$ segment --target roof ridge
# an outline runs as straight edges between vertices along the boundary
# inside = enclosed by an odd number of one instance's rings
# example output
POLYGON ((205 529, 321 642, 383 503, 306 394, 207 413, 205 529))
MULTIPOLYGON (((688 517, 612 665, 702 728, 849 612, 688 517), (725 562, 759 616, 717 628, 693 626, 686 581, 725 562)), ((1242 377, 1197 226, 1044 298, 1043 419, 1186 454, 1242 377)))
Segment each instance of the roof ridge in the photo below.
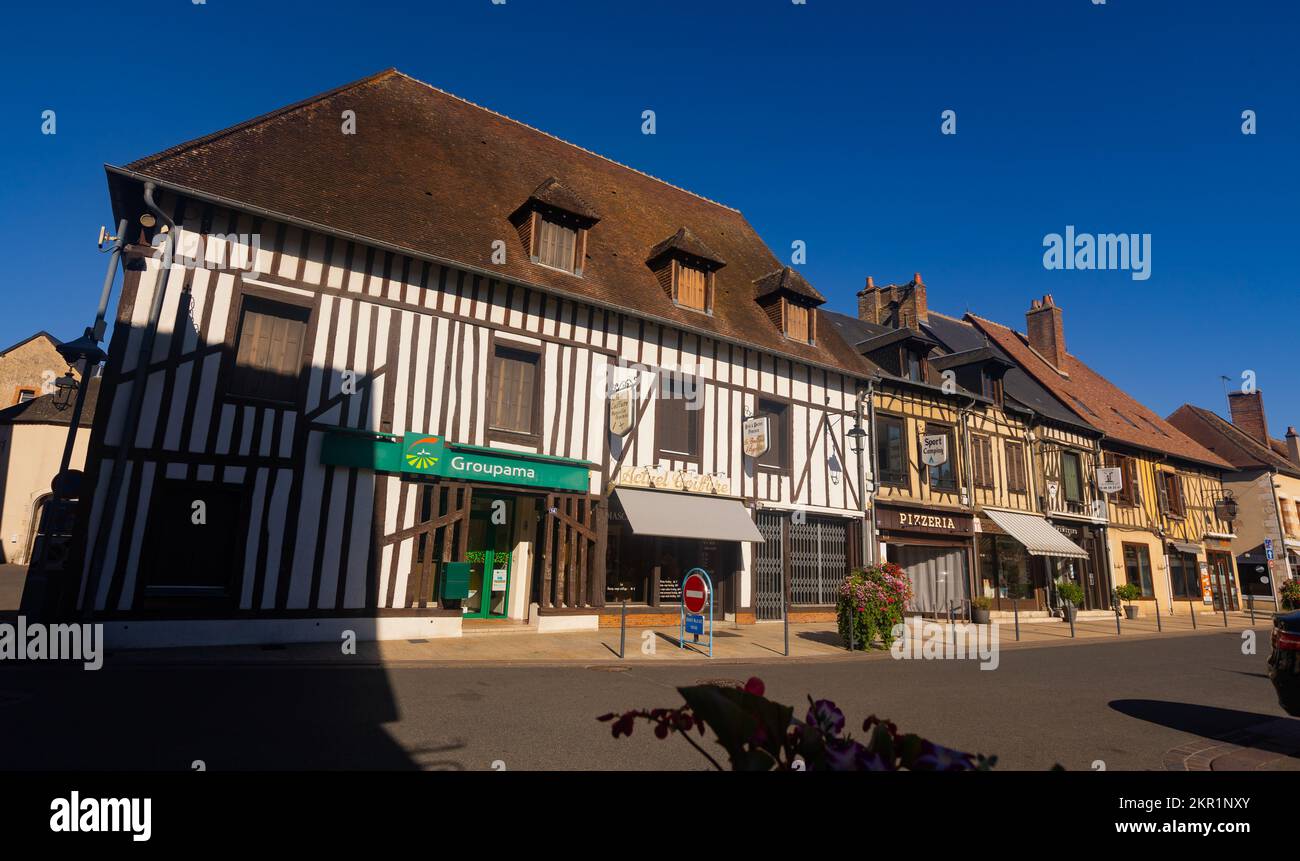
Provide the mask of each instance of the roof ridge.
POLYGON ((151 166, 187 150, 202 146, 258 124, 270 121, 348 90, 381 80, 388 77, 401 74, 394 66, 381 71, 243 121, 236 124, 172 146, 156 153, 128 163, 125 167, 137 171, 147 166, 151 166))
POLYGON ((448 97, 542 135, 580 151, 599 158, 616 166, 645 177, 680 192, 690 195, 703 201, 735 213, 740 214, 740 210, 680 186, 674 184, 641 170, 579 145, 546 131, 455 94, 394 68, 389 70, 397 75, 433 90, 448 97))
MULTIPOLYGON (((1290 463, 1287 459, 1267 445, 1258 441, 1233 423, 1216 412, 1193 404, 1188 403, 1183 405, 1188 408, 1202 420, 1208 423, 1213 420, 1214 424, 1220 428, 1220 433, 1228 437, 1231 442, 1241 447, 1243 441, 1248 444, 1244 449, 1247 454, 1251 454, 1251 448, 1260 449, 1270 457, 1286 463, 1291 470, 1300 472, 1300 467, 1290 463)), ((1267 461, 1255 456, 1262 463, 1267 463, 1267 461)), ((1278 468, 1275 462, 1273 468, 1278 468)))

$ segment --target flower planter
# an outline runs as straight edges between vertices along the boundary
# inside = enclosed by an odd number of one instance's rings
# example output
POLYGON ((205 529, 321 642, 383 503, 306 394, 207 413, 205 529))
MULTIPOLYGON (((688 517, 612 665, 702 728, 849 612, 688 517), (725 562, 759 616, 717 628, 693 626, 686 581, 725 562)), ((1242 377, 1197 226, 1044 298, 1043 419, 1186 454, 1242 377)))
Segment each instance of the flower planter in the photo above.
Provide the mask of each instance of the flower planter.
POLYGON ((1070 605, 1062 607, 1062 618, 1067 622, 1074 622, 1077 617, 1077 607, 1070 605))
POLYGON ((991 611, 988 609, 972 608, 971 614, 972 620, 975 624, 989 624, 991 619, 991 611))
POLYGON ((1142 609, 1138 606, 1131 604, 1124 606, 1125 614, 1128 620, 1135 620, 1139 618, 1141 610, 1142 609))

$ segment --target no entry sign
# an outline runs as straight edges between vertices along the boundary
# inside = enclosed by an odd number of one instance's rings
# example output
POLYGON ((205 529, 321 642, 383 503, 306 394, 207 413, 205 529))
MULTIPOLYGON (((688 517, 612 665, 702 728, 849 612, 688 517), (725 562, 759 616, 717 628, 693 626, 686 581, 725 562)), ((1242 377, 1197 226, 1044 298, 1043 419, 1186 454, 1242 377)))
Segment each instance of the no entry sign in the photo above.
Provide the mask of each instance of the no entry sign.
POLYGON ((706 605, 708 598, 708 586, 704 577, 699 574, 693 573, 686 577, 683 583, 683 602, 686 609, 689 613, 698 614, 702 612, 706 605))
POLYGON ((691 634, 694 642, 698 644, 700 635, 704 633, 704 620, 702 614, 707 604, 708 610, 708 655, 712 658, 713 636, 713 604, 711 578, 705 570, 697 567, 691 569, 681 581, 681 603, 680 607, 679 648, 686 648, 685 636, 691 634))

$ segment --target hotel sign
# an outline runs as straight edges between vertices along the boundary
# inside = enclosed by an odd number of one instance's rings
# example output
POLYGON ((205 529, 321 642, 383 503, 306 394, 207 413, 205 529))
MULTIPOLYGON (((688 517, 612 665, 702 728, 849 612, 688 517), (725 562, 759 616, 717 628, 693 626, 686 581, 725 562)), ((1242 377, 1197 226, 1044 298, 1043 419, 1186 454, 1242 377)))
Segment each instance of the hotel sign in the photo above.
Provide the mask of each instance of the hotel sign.
POLYGON ((968 514, 952 512, 917 510, 901 510, 879 507, 876 512, 877 525, 881 530, 892 531, 912 531, 966 536, 973 534, 973 517, 968 514))
POLYGON ((609 429, 614 435, 623 436, 631 430, 635 402, 634 395, 635 387, 628 386, 616 391, 609 399, 609 429))
POLYGON ((1096 469, 1097 484, 1098 490, 1107 494, 1119 492, 1123 487, 1122 469, 1118 467, 1104 467, 1096 469))
POLYGON ((743 451, 746 456, 753 458, 759 458, 769 450, 769 424, 767 416, 759 416, 746 419, 743 424, 743 451))

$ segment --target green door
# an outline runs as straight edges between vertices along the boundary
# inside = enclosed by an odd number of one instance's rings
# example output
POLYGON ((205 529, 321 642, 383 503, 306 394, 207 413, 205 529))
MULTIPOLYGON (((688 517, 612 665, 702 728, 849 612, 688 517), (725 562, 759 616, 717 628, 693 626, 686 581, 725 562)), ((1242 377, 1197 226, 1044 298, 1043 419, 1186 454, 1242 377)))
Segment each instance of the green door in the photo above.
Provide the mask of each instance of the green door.
POLYGON ((466 561, 470 562, 469 595, 462 604, 465 618, 505 618, 508 612, 511 577, 511 542, 514 502, 511 498, 487 498, 475 496, 471 512, 466 561))

